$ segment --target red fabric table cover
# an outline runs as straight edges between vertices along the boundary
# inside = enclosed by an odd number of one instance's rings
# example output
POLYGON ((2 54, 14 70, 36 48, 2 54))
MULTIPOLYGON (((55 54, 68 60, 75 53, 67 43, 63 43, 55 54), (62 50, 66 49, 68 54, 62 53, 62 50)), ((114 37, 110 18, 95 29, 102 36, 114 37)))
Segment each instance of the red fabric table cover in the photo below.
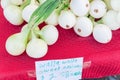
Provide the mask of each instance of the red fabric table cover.
POLYGON ((33 59, 27 56, 26 53, 23 54, 17 57, 14 57, 8 54, 5 49, 5 43, 7 38, 12 34, 16 33, 20 31, 22 25, 20 26, 14 26, 7 21, 4 17, 3 15, 3 11, 0 7, 0 80, 35 80, 33 73, 35 69, 35 61, 45 60, 58 59, 62 59, 80 57, 84 57, 84 62, 91 61, 91 63, 90 67, 86 68, 83 69, 83 78, 93 78, 104 77, 104 76, 120 74, 120 30, 114 31, 113 32, 113 36, 112 41, 108 44, 102 44, 98 43, 94 40, 92 36, 85 38, 79 37, 74 33, 72 29, 68 30, 65 30, 61 28, 58 26, 57 27, 59 31, 59 38, 56 44, 49 46, 49 50, 46 56, 42 58, 38 59, 33 59))

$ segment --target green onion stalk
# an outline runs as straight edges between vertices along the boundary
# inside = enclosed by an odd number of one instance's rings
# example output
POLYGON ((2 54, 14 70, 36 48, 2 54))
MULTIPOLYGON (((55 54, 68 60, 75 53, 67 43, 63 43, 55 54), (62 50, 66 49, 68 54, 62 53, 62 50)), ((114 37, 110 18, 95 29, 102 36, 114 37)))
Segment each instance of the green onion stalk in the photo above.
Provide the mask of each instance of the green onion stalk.
POLYGON ((57 8, 59 9, 60 12, 62 10, 58 8, 60 8, 67 6, 65 5, 69 3, 69 0, 48 0, 46 1, 37 8, 32 15, 29 22, 28 23, 28 27, 31 28, 29 29, 34 28, 40 24, 48 18, 53 11, 57 8), (64 3, 67 2, 66 4, 64 3))
POLYGON ((24 3, 19 7, 22 9, 23 9, 28 5, 30 4, 31 0, 25 0, 24 3))
MULTIPOLYGON (((42 57, 46 54, 48 50, 46 49, 48 49, 47 45, 51 45, 55 43, 58 38, 58 32, 56 28, 56 27, 49 25, 47 25, 52 27, 46 27, 48 26, 44 27, 41 31, 41 33, 45 33, 41 35, 45 37, 42 37, 42 39, 39 39, 36 35, 36 37, 31 36, 33 37, 29 40, 31 34, 35 34, 31 32, 37 28, 39 27, 37 26, 46 20, 51 14, 55 9, 59 9, 61 12, 61 8, 62 10, 66 4, 64 3, 67 2, 69 3, 69 0, 48 0, 46 1, 42 4, 35 10, 30 18, 29 22, 27 23, 29 24, 24 25, 22 29, 21 28, 21 32, 11 35, 6 41, 5 47, 6 47, 7 52, 11 55, 16 56, 21 55, 26 49, 27 54, 31 57, 34 58, 38 58, 42 57), (48 35, 49 33, 56 34, 54 37, 48 37, 48 35), (34 50, 36 46, 37 46, 36 50, 34 50)), ((26 2, 20 7, 24 7, 23 8, 27 5, 30 4, 31 0, 26 0, 26 2)), ((40 30, 38 29, 36 29, 38 30, 40 30)))

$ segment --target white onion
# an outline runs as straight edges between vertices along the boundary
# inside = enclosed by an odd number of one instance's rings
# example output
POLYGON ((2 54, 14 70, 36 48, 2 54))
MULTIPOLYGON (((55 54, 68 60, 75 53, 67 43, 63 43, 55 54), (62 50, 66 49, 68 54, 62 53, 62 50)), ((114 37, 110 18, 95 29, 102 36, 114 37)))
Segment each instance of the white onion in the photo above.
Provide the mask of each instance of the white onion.
POLYGON ((117 21, 120 26, 120 10, 117 15, 117 21))
POLYGON ((58 23, 60 26, 61 27, 64 29, 69 29, 73 27, 76 23, 76 18, 74 14, 69 10, 65 10, 61 11, 61 12, 58 19, 58 23))
POLYGON ((1 7, 4 9, 10 5, 11 5, 11 1, 9 0, 1 0, 1 7))
POLYGON ((32 39, 31 39, 27 45, 26 51, 27 55, 33 58, 40 58, 46 55, 47 51, 48 51, 48 47, 46 43, 44 43, 46 42, 41 39, 35 38, 34 38, 32 39))
POLYGON ((25 50, 26 46, 25 41, 23 39, 23 35, 20 34, 22 33, 17 33, 15 34, 14 34, 7 39, 6 43, 5 47, 6 45, 6 49, 9 54, 15 56, 21 55, 25 50))
POLYGON ((120 24, 118 24, 117 19, 117 14, 119 13, 113 10, 109 10, 103 18, 103 23, 107 25, 110 29, 115 30, 119 29, 120 28, 120 24))
POLYGON ((120 11, 120 0, 110 0, 112 9, 117 10, 115 11, 120 11))
POLYGON ((27 22, 29 22, 30 18, 33 13, 38 7, 38 6, 34 1, 32 2, 27 6, 23 9, 22 14, 23 19, 27 22))
MULTIPOLYGON (((6 41, 5 47, 6 47, 7 52, 11 55, 16 56, 20 55, 25 51, 27 42, 28 40, 28 38, 30 30, 29 29, 25 29, 21 31, 22 32, 16 33, 14 34, 9 37, 8 38, 6 41)), ((22 26, 24 27, 28 26, 26 25, 22 26)))
POLYGON ((16 25, 21 25, 23 22, 22 13, 22 9, 21 11, 20 7, 14 5, 10 5, 4 9, 4 15, 5 17, 11 24, 16 25))
POLYGON ((41 30, 40 33, 39 33, 41 38, 49 45, 53 45, 58 39, 59 33, 56 27, 52 25, 48 25, 44 26, 41 30))
POLYGON ((101 0, 95 0, 91 2, 90 13, 91 16, 95 18, 100 18, 104 16, 106 12, 107 8, 106 10, 106 6, 105 3, 101 0))
POLYGON ((85 16, 88 12, 90 7, 89 0, 71 0, 70 5, 70 9, 73 11, 75 15, 80 16, 85 16))
POLYGON ((58 23, 58 15, 55 9, 50 16, 45 20, 46 23, 50 25, 57 25, 58 23))
POLYGON ((93 36, 94 38, 97 42, 105 44, 111 41, 112 37, 112 30, 111 32, 110 28, 103 24, 99 24, 95 26, 93 30, 93 36))
POLYGON ((88 36, 92 33, 93 27, 93 23, 92 22, 89 18, 85 17, 79 17, 77 20, 77 22, 74 28, 75 33, 80 36, 83 37, 87 37, 88 36))

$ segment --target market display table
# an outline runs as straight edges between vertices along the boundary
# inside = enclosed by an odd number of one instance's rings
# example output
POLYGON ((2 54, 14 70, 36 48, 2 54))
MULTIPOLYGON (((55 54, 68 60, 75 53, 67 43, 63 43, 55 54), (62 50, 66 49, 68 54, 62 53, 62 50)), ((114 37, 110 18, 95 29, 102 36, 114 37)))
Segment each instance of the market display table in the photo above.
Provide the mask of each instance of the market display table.
POLYGON ((85 38, 79 37, 74 33, 72 29, 68 30, 65 30, 61 28, 58 26, 57 27, 59 31, 59 38, 56 44, 49 46, 49 49, 47 54, 45 57, 38 59, 33 59, 27 56, 25 52, 21 55, 17 57, 14 57, 8 54, 5 49, 5 43, 7 38, 12 34, 16 33, 20 31, 22 25, 18 26, 14 26, 12 25, 4 18, 2 9, 0 7, 0 80, 35 80, 35 61, 45 60, 64 59, 69 58, 84 57, 84 62, 85 67, 83 70, 83 78, 93 78, 104 77, 104 76, 120 74, 120 30, 114 31, 113 32, 113 37, 111 42, 107 44, 102 44, 98 43, 93 39, 92 35, 89 37, 85 38), (90 62, 92 64, 89 64, 90 62), (86 64, 87 62, 88 64, 86 64))

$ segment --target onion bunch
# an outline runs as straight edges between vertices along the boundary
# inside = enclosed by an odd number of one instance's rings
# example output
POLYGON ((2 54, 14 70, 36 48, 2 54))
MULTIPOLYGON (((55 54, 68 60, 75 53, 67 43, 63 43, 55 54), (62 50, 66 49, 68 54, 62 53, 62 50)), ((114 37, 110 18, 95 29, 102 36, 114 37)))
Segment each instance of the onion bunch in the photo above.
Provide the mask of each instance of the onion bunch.
POLYGON ((87 37, 91 35, 92 35, 95 40, 100 43, 105 44, 110 42, 112 38, 112 30, 116 30, 120 29, 120 1, 118 0, 5 0, 1 0, 1 4, 5 18, 12 24, 15 25, 20 25, 25 21, 27 24, 23 26, 23 27, 19 33, 16 33, 12 35, 7 39, 6 44, 6 49, 8 53, 14 56, 16 56, 21 55, 25 50, 27 54, 27 55, 33 58, 40 58, 46 55, 48 50, 48 45, 52 45, 56 43, 58 39, 59 35, 59 33, 56 27, 58 25, 62 28, 67 30, 72 29, 73 29, 76 34, 80 37, 87 37), (44 22, 47 24, 41 28, 43 29, 39 29, 39 24, 43 23, 44 22))
POLYGON ((49 25, 51 24, 46 25, 41 29, 39 29, 38 25, 46 20, 52 13, 61 3, 61 1, 57 0, 50 0, 43 3, 39 6, 33 11, 29 10, 35 5, 35 0, 31 0, 31 3, 24 8, 23 11, 23 16, 25 16, 24 20, 26 17, 27 19, 25 20, 28 20, 28 24, 24 25, 21 30, 20 32, 14 34, 7 38, 9 39, 6 40, 6 44, 5 46, 8 53, 14 56, 16 56, 20 55, 26 51, 27 55, 32 58, 39 58, 43 57, 47 54, 48 50, 48 45, 52 45, 56 43, 58 39, 59 33, 57 29, 54 25, 54 24, 49 25), (29 14, 27 15, 26 13, 28 12, 29 14), (50 6, 49 8, 47 7, 50 6), (47 13, 45 12, 48 11, 47 13), (40 14, 42 15, 39 15, 40 14))
POLYGON ((60 14, 58 18, 58 24, 64 29, 69 29, 73 28, 74 31, 78 36, 83 37, 87 37, 91 35, 92 34, 94 39, 98 42, 104 44, 109 43, 111 41, 112 37, 112 30, 116 30, 120 29, 120 1, 118 0, 70 0, 68 4, 69 4, 68 7, 63 9, 60 14), (102 34, 107 34, 105 35, 102 34))

